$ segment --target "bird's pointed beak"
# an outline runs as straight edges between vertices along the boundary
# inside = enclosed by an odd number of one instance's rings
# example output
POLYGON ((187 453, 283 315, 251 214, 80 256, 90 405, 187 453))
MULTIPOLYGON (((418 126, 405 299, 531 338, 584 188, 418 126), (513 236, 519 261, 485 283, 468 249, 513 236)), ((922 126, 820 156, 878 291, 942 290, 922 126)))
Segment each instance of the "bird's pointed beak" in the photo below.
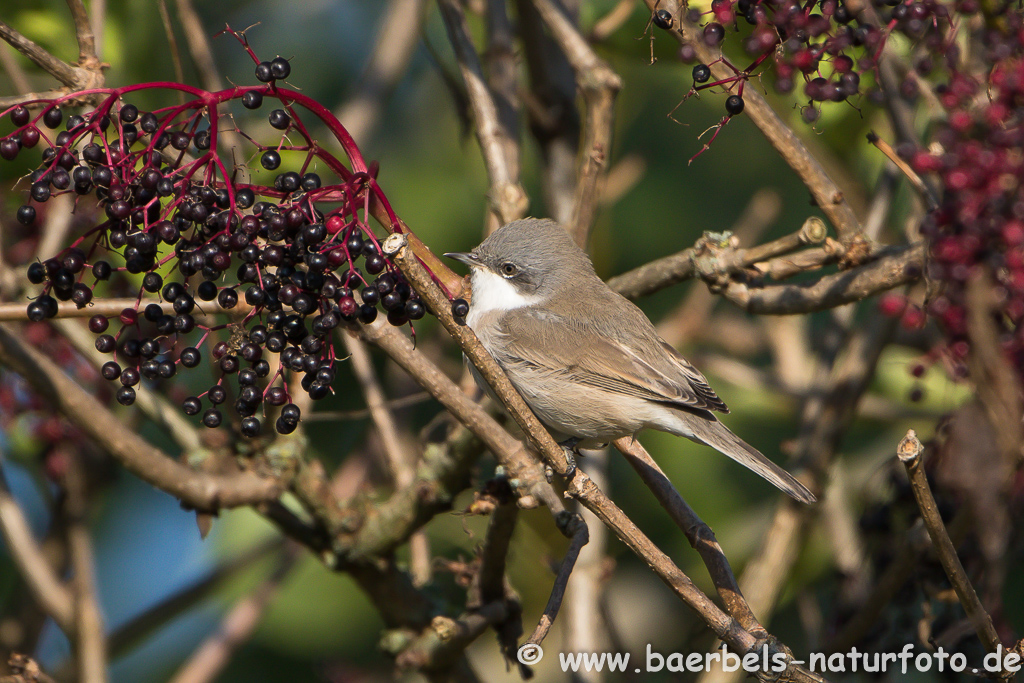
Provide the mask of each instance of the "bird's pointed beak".
POLYGON ((480 265, 479 257, 471 252, 450 252, 443 254, 444 256, 461 262, 469 266, 480 265))

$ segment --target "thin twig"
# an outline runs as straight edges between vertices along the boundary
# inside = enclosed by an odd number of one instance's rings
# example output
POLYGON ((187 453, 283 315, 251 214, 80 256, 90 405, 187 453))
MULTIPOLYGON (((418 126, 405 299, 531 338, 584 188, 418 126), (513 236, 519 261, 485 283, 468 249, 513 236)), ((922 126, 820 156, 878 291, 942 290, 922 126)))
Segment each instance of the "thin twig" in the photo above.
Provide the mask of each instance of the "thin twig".
POLYGON ((552 587, 551 593, 536 627, 526 642, 535 645, 540 645, 546 637, 558 614, 567 589, 569 579, 572 574, 581 551, 588 543, 590 539, 589 527, 581 516, 564 511, 555 519, 559 529, 570 538, 570 544, 560 565, 552 587))
POLYGON ((755 616, 743 596, 729 562, 710 527, 694 512, 655 461, 638 441, 630 437, 623 437, 612 444, 622 453, 676 524, 684 533, 689 543, 700 555, 727 610, 746 630, 765 638, 768 634, 755 616))
POLYGON ((14 90, 20 93, 27 93, 31 88, 31 84, 24 70, 18 62, 11 50, 5 47, 0 50, 0 66, 10 79, 13 86, 14 90))
MULTIPOLYGON (((184 37, 194 64, 198 72, 203 88, 211 92, 221 90, 223 86, 206 32, 191 0, 176 0, 177 12, 184 31, 184 37)), ((162 13, 166 11, 165 5, 161 1, 162 13)))
MULTIPOLYGON (((362 341, 350 335, 341 335, 348 351, 353 371, 362 390, 375 427, 380 438, 387 468, 397 488, 404 489, 410 486, 415 478, 416 455, 409 451, 399 434, 397 424, 388 407, 387 398, 376 376, 368 351, 362 341)), ((424 533, 418 531, 410 545, 411 555, 410 562, 414 580, 419 586, 429 581, 431 566, 428 541, 424 533)))
POLYGON ((887 142, 871 131, 868 136, 867 140, 880 151, 903 173, 914 188, 924 200, 929 211, 936 209, 939 204, 935 196, 909 164, 904 161, 887 142))
POLYGON ((1002 644, 991 618, 983 606, 960 561, 942 519, 923 468, 921 455, 924 449, 914 430, 910 429, 898 446, 897 455, 907 472, 916 502, 940 561, 980 640, 989 652, 995 652, 1002 644))
POLYGON ((76 37, 79 47, 79 66, 97 62, 97 54, 95 36, 85 8, 81 0, 67 0, 67 4, 71 13, 75 27, 76 37))
MULTIPOLYGON (((339 411, 321 411, 302 417, 306 421, 344 421, 365 419, 371 417, 371 412, 369 408, 339 411)), ((432 399, 432 395, 428 392, 421 391, 407 396, 389 400, 385 403, 385 407, 390 411, 398 410, 423 403, 432 399)))
POLYGON ((79 89, 81 70, 69 65, 52 55, 43 48, 20 33, 2 21, 0 21, 0 37, 66 86, 72 89, 79 89))

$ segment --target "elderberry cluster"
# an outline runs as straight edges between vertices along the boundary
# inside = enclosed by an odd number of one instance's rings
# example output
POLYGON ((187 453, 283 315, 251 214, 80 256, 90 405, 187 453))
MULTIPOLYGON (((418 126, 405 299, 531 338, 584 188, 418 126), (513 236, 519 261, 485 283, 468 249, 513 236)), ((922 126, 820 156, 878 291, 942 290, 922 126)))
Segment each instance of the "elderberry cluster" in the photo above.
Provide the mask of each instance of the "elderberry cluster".
MULTIPOLYGON (((701 27, 701 39, 712 48, 723 45, 730 31, 735 32, 751 61, 744 69, 735 66, 723 57, 721 61, 731 70, 734 76, 711 83, 709 65, 697 63, 693 68, 694 92, 717 86, 729 92, 725 105, 729 117, 743 111, 742 95, 746 82, 763 70, 774 72, 774 89, 781 94, 795 93, 801 85, 807 103, 800 111, 808 124, 818 119, 823 102, 843 102, 867 91, 873 100, 880 97, 879 91, 865 88, 864 76, 873 77, 884 44, 893 33, 899 33, 918 46, 913 69, 900 84, 900 94, 911 99, 918 95, 918 79, 928 76, 938 65, 953 68, 959 57, 952 14, 977 10, 976 0, 960 0, 954 4, 937 0, 878 0, 855 15, 842 0, 713 0, 707 13, 691 7, 686 14, 690 22, 701 27)), ((652 20, 657 26, 669 30, 676 24, 667 10, 656 10, 652 20)), ((679 57, 690 64, 698 60, 693 45, 683 45, 679 57)))
POLYGON ((92 207, 95 218, 71 245, 49 259, 28 265, 27 278, 43 290, 27 305, 28 319, 38 322, 58 315, 60 300, 82 308, 92 305, 97 294, 133 287, 134 301, 112 315, 97 313, 88 320, 99 352, 113 356, 101 369, 102 377, 120 384, 115 397, 123 405, 133 404, 140 383, 155 384, 209 361, 218 379, 204 394, 186 398, 182 408, 211 428, 224 423, 223 405, 232 405, 242 435, 257 436, 269 407, 279 409, 275 427, 280 434, 294 432, 301 414, 289 395, 289 374, 296 373, 313 401, 329 396, 337 367, 331 332, 342 323, 372 323, 382 308, 391 324, 400 326, 423 317, 427 310, 395 267, 381 254, 377 237, 367 228, 365 211, 371 198, 391 210, 349 137, 337 121, 299 93, 281 88, 276 82, 291 73, 287 59, 257 63, 256 78, 266 84, 210 93, 175 84, 149 84, 109 90, 92 113, 65 115, 69 97, 32 102, 37 112, 20 105, 1 114, 15 129, 0 139, 0 157, 9 161, 40 145, 42 158, 29 176, 26 203, 17 210, 17 221, 31 229, 55 196, 72 195, 79 215, 92 207), (259 144, 222 112, 236 102, 249 111, 260 109, 267 98, 279 101, 266 120, 282 137, 272 145, 259 144), (298 113, 296 102, 312 111, 338 136, 353 168, 346 167, 313 139, 298 113), (194 96, 188 103, 143 112, 124 96, 141 89, 180 90, 194 96), (315 167, 324 166, 338 180, 326 186, 315 167), (227 164, 249 146, 249 162, 227 164), (228 136, 242 144, 225 152, 228 136))

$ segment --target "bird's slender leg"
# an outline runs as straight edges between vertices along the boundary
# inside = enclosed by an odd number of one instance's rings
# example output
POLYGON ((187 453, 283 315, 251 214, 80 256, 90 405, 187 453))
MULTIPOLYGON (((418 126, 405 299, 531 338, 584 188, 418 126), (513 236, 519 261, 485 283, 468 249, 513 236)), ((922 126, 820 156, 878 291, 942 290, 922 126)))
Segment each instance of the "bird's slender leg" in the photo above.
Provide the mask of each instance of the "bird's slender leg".
POLYGON ((577 447, 581 440, 579 437, 571 437, 557 444, 562 447, 569 469, 566 475, 566 479, 571 479, 574 475, 576 471, 576 456, 582 456, 577 447))

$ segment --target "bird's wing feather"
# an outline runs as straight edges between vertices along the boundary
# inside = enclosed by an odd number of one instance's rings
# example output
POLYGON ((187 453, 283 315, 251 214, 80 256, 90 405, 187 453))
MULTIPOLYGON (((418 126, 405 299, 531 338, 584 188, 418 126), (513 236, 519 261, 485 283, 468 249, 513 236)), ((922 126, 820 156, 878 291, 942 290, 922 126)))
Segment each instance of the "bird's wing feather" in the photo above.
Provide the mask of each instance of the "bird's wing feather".
POLYGON ((500 360, 503 365, 564 374, 567 380, 620 394, 692 409, 728 412, 728 408, 708 384, 704 376, 652 331, 628 346, 622 340, 594 333, 590 316, 560 316, 543 309, 528 307, 508 311, 501 317, 500 330, 506 341, 500 360), (541 343, 523 344, 522 339, 537 340, 541 343))

